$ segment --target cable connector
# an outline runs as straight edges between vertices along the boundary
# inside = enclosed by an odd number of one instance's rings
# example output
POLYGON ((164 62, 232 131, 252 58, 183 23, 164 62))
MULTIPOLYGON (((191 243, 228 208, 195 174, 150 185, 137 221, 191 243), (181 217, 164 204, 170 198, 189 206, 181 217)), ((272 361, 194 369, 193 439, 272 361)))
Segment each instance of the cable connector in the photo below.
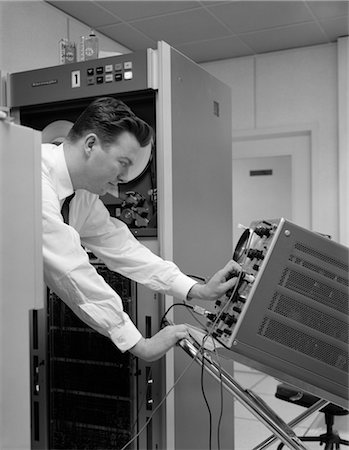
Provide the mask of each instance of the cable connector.
POLYGON ((202 316, 204 316, 210 320, 210 321, 214 321, 216 318, 216 314, 201 307, 197 305, 196 304, 193 308, 193 312, 194 312, 202 316))
POLYGON ((197 305, 193 306, 193 312, 194 312, 200 315, 205 316, 208 311, 207 312, 204 308, 197 305))

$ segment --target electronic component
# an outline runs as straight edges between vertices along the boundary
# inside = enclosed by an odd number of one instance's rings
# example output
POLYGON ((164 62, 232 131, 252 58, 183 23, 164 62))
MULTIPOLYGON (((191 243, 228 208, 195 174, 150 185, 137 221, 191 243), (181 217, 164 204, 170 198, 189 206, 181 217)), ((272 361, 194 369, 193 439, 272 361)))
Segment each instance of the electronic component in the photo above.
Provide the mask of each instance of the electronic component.
POLYGON ((274 235, 278 224, 262 221, 254 226, 254 228, 246 229, 243 233, 234 251, 233 259, 241 264, 242 271, 238 278, 236 287, 232 290, 228 291, 226 295, 216 301, 216 308, 218 311, 208 323, 208 329, 213 329, 212 336, 219 339, 219 341, 229 348, 232 346, 234 338, 233 330, 243 310, 251 291, 253 284, 266 256, 274 235))
POLYGON ((255 221, 243 233, 235 249, 234 259, 242 265, 242 272, 233 291, 216 301, 216 310, 208 324, 211 335, 232 351, 231 357, 241 362, 346 408, 348 407, 348 345, 349 341, 348 318, 348 249, 324 236, 298 226, 284 219, 255 221))
MULTIPOLYGON (((137 372, 136 363, 129 353, 122 354, 109 339, 93 330, 79 319, 52 291, 48 301, 50 322, 48 330, 50 383, 49 387, 50 405, 50 448, 59 449, 75 448, 104 449, 120 448, 130 439, 133 432, 132 425, 134 421, 134 388, 131 374, 137 372)), ((135 296, 135 283, 109 270, 102 264, 95 267, 99 273, 122 298, 124 308, 132 317, 134 306, 132 300, 135 296)))

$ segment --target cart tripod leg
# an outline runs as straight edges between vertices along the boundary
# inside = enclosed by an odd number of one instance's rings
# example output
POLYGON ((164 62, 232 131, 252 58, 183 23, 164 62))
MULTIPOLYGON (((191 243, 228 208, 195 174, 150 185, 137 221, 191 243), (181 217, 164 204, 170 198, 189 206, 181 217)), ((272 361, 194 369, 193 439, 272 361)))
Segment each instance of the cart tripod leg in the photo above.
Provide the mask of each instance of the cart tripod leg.
MULTIPOLYGON (((214 378, 241 403, 261 422, 273 433, 272 442, 277 438, 289 448, 296 450, 308 450, 296 435, 289 425, 284 422, 263 400, 249 390, 245 390, 231 375, 222 368, 211 358, 210 353, 206 351, 195 342, 188 339, 184 339, 179 342, 179 346, 214 378)), ((325 401, 321 401, 316 404, 319 409, 328 403, 325 401)), ((267 447, 271 443, 269 437, 267 447)), ((312 412, 316 412, 313 407, 312 412)))

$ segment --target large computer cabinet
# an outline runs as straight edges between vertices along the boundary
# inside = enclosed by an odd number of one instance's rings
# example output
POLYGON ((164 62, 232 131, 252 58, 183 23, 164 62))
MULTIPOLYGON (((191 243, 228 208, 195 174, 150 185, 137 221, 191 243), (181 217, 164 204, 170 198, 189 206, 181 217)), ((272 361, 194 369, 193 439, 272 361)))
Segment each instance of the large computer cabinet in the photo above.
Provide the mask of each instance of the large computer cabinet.
MULTIPOLYGON (((124 203, 108 198, 103 199, 112 216, 126 221, 136 236, 147 246, 166 259, 174 260, 184 273, 202 277, 210 276, 231 258, 231 112, 230 89, 199 66, 164 42, 158 42, 158 48, 119 56, 14 74, 9 77, 8 90, 9 103, 19 123, 44 132, 52 123, 58 127, 66 122, 72 122, 87 104, 96 97, 110 95, 121 99, 156 129, 156 145, 145 170, 122 191, 124 203), (129 192, 141 192, 147 207, 146 221, 130 220, 129 209, 136 216, 141 210, 139 205, 132 209, 128 200, 129 192)), ((172 350, 159 362, 148 364, 133 358, 128 354, 122 355, 102 336, 97 335, 80 323, 54 295, 49 294, 45 309, 34 309, 31 316, 33 334, 31 356, 32 390, 31 394, 32 416, 32 448, 41 448, 120 448, 144 426, 143 431, 130 448, 202 449, 208 446, 207 425, 208 415, 200 387, 200 370, 192 365, 188 368, 191 362, 179 347, 172 350), (64 442, 69 434, 84 436, 85 442, 64 442), (82 379, 95 379, 96 385, 84 385, 82 379), (108 377, 118 381, 107 384, 108 377)), ((120 294, 131 317, 145 336, 154 334, 159 328, 160 315, 177 300, 151 292, 129 280, 110 272, 98 261, 93 261, 106 279, 120 294)), ((224 398, 224 415, 221 422, 221 448, 233 448, 233 409, 231 397, 224 398)), ((214 420, 219 419, 221 386, 205 379, 205 389, 210 397, 214 420)), ((176 323, 196 323, 189 314, 174 307, 167 316, 176 323)))

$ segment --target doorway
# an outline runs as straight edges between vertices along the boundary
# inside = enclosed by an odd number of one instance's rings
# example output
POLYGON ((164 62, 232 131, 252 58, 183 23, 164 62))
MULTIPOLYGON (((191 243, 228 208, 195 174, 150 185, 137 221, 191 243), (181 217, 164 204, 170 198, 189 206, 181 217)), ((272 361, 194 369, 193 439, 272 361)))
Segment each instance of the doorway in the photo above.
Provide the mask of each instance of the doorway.
POLYGON ((233 139, 233 180, 232 184, 233 244, 234 248, 242 232, 238 225, 248 226, 254 220, 283 217, 306 228, 311 228, 311 130, 301 130, 297 131, 273 131, 243 133, 233 139))

